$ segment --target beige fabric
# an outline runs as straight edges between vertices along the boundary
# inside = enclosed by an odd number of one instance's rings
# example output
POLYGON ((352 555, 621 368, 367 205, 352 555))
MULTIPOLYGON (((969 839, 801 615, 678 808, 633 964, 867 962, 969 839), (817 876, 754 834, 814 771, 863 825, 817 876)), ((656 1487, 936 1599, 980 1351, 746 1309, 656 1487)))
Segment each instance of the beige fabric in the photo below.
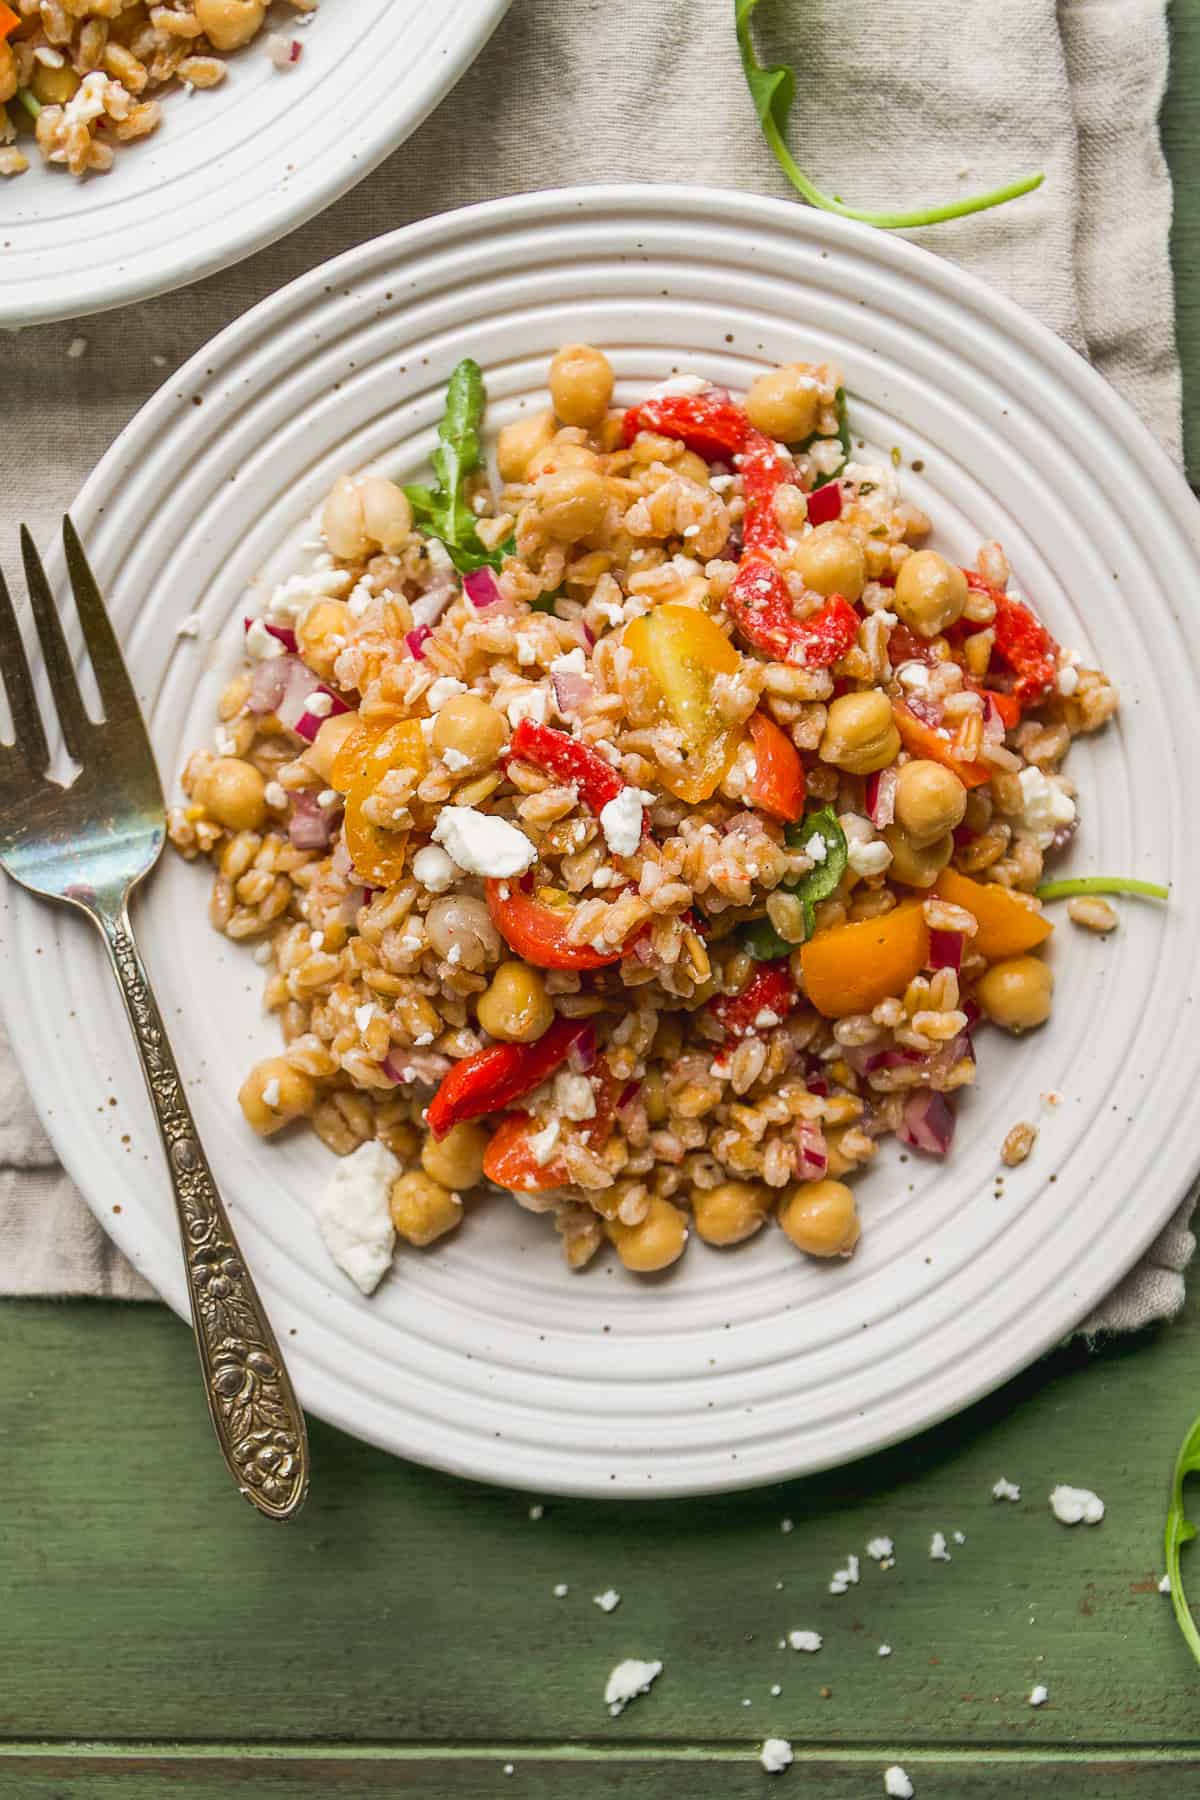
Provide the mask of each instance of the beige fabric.
MULTIPOLYGON (((1156 132, 1168 58, 1164 0, 963 0, 950 7, 941 0, 862 0, 850 10, 829 0, 763 0, 763 58, 795 65, 799 91, 791 135, 798 160, 820 185, 859 206, 898 207, 945 201, 1043 168, 1048 178, 1040 192, 1004 209, 912 235, 1008 292, 1095 361, 1177 459, 1180 454, 1180 393, 1168 244, 1172 195, 1156 132)), ((249 306, 297 274, 374 234, 451 207, 513 191, 622 179, 700 182, 789 197, 790 191, 762 143, 737 60, 729 0, 517 0, 479 62, 413 140, 323 217, 243 265, 195 287, 107 317, 29 331, 4 347, 3 420, 8 498, 43 540, 112 438, 171 369, 249 306), (73 338, 87 339, 83 356, 66 357, 73 338)), ((0 1053, 0 1292, 146 1294, 59 1174, 20 1085, 0 1053)), ((1129 1329, 1177 1310, 1194 1241, 1182 1218, 1088 1327, 1129 1329)), ((321 56, 319 17, 306 41, 306 55, 321 56)))

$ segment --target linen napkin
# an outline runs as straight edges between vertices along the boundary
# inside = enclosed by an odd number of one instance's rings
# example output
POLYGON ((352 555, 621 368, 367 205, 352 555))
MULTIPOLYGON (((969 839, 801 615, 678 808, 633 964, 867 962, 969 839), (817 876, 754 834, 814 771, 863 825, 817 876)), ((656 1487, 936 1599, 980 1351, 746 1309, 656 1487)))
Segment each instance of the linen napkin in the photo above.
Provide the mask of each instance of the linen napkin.
MULTIPOLYGON (((1156 124, 1168 67, 1165 0, 961 0, 909 0, 900 8, 880 0, 766 0, 760 10, 762 60, 791 63, 799 85, 790 138, 799 162, 823 188, 862 208, 918 207, 981 191, 1041 168, 1047 177, 1039 192, 997 211, 910 234, 1008 293, 1082 351, 1127 398, 1176 461, 1181 458, 1180 392, 1168 243, 1172 197, 1156 124)), ((3 413, 22 458, 5 473, 13 520, 25 518, 44 543, 95 460, 165 374, 248 306, 315 264, 377 233, 449 208, 506 193, 612 180, 681 181, 792 196, 762 141, 737 58, 729 0, 518 0, 472 69, 409 143, 322 217, 240 266, 194 287, 118 313, 23 333, 5 348, 3 413)), ((151 1291, 116 1253, 55 1163, 6 1048, 0 1047, 0 1292, 148 1297, 151 1291)), ((1130 1330, 1177 1311, 1193 1247, 1188 1206, 1084 1329, 1130 1330)), ((320 17, 306 39, 306 56, 321 56, 320 17)))

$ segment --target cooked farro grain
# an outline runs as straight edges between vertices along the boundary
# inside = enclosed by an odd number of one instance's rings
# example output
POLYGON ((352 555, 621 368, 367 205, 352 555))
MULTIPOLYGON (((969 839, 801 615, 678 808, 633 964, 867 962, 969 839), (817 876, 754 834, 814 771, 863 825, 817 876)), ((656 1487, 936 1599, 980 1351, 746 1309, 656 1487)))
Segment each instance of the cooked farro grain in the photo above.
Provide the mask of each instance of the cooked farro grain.
POLYGON ((1001 1159, 1005 1166, 1014 1167, 1024 1162, 1031 1153, 1038 1134, 1037 1127, 1027 1122, 1019 1122, 1010 1129, 1004 1140, 1001 1153, 1001 1159))
POLYGON ((1113 906, 1101 896, 1074 897, 1068 901, 1067 912, 1073 922, 1097 934, 1106 934, 1116 929, 1119 923, 1119 916, 1113 906))
MULTIPOLYGON (((213 862, 212 924, 257 946, 285 1051, 250 1073, 240 1097, 249 1124, 267 1134, 300 1117, 340 1156, 377 1137, 420 1179, 395 1202, 412 1242, 459 1218, 454 1194, 485 1179, 555 1221, 569 1268, 582 1269, 607 1235, 631 1270, 654 1271, 683 1253, 691 1196, 725 1195, 702 1209, 707 1242, 732 1242, 780 1202, 787 1236, 817 1254, 853 1249, 859 1220, 839 1178, 871 1161, 888 1133, 933 1156, 950 1149, 955 1091, 975 1081, 974 1021, 1026 1027, 1049 1009, 1047 973, 1032 956, 1051 930, 1032 891, 1077 824, 1073 789, 1058 771, 1073 735, 1099 727, 1117 705, 1108 679, 1061 653, 1024 602, 1011 596, 1002 547, 986 543, 970 572, 923 548, 930 522, 900 497, 894 467, 841 462, 838 371, 826 363, 780 370, 771 394, 817 422, 818 437, 793 453, 765 436, 722 390, 667 383, 624 415, 606 409, 612 376, 601 353, 580 346, 556 365, 555 398, 569 424, 543 413, 501 434, 499 488, 474 466, 467 430, 462 491, 394 488, 376 475, 340 478, 322 514, 325 550, 272 593, 246 635, 247 664, 223 692, 213 746, 190 757, 168 830, 181 854, 213 862)), ((127 55, 178 48, 195 71, 208 56, 191 8, 154 8, 127 55)), ((454 372, 452 416, 478 427, 483 381, 470 363, 454 372)), ((1116 922, 1105 900, 1072 900, 1071 917, 1100 931, 1116 922)), ((1023 1161, 1037 1134, 1022 1123, 1005 1138, 1004 1163, 1023 1161)), ((86 26, 65 13, 53 29, 82 56, 86 26)), ((137 79, 122 55, 102 64, 137 79)))

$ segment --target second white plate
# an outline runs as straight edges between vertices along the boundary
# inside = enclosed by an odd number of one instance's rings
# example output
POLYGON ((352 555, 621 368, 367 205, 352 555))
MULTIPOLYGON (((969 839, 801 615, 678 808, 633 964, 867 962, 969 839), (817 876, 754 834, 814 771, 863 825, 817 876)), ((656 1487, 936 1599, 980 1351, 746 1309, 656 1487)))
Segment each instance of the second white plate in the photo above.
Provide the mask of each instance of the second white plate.
MULTIPOLYGON (((962 1109, 956 1150, 944 1166, 903 1158, 891 1143, 859 1186, 865 1238, 853 1261, 830 1268, 803 1261, 774 1230, 730 1253, 693 1243, 672 1277, 647 1285, 606 1259, 570 1278, 546 1225, 501 1202, 481 1204, 453 1240, 404 1257, 371 1302, 361 1300, 326 1261, 311 1209, 330 1158, 312 1137, 264 1145, 243 1126, 234 1095, 245 1067, 277 1041, 259 1006, 260 970, 206 926, 207 875, 169 859, 138 911, 142 938, 205 1139, 306 1403, 315 1412, 393 1451, 460 1472, 552 1492, 679 1495, 789 1476, 862 1454, 929 1424, 999 1383, 1066 1333, 1128 1268, 1174 1208, 1200 1155, 1190 992, 1195 980, 1200 856, 1188 783, 1200 760, 1196 627, 1184 604, 1200 584, 1195 502, 1114 393, 1055 338, 955 268, 890 237, 788 205, 714 192, 633 187, 533 196, 455 213, 366 245, 272 298, 225 333, 136 418, 87 484, 74 512, 112 604, 168 781, 212 728, 214 695, 236 661, 245 588, 287 545, 337 472, 381 457, 400 474, 426 458, 449 370, 466 353, 485 368, 491 430, 542 398, 547 359, 561 341, 585 338, 607 349, 626 399, 677 368, 743 388, 765 362, 827 356, 844 364, 855 436, 902 455, 904 488, 933 515, 940 543, 964 560, 995 535, 1059 639, 1098 659, 1123 690, 1119 721, 1071 753, 1083 819, 1070 867, 1173 881, 1170 908, 1127 906, 1110 941, 1060 927, 1052 951, 1058 987, 1054 1021, 1026 1042, 980 1037, 980 1084, 962 1109), (1033 1157, 994 1191, 1002 1137, 1022 1117, 1042 1128, 1033 1157), (175 637, 181 615, 200 611, 201 640, 175 637)), ((116 995, 83 927, 7 890, 5 1003, 24 1064, 55 1144, 107 1230, 179 1311, 185 1310, 173 1218, 116 995)))

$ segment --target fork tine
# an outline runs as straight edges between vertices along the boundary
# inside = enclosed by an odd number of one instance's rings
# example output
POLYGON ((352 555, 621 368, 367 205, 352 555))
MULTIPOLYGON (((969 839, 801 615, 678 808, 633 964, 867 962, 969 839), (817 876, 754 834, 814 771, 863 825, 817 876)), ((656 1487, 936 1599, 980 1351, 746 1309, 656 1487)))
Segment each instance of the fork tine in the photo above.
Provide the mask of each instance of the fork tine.
POLYGON ((21 542, 27 582, 37 628, 63 735, 70 753, 77 761, 82 762, 91 723, 84 708, 77 680, 66 643, 60 618, 38 553, 28 529, 21 525, 21 542))
POLYGON ((128 720, 139 716, 136 694, 128 674, 119 643, 78 535, 69 517, 63 517, 63 533, 69 576, 90 659, 94 670, 105 716, 109 721, 128 720))
POLYGON ((16 615, 3 574, 0 569, 0 674, 8 700, 14 731, 16 749, 31 770, 43 773, 49 764, 49 752, 16 615))

